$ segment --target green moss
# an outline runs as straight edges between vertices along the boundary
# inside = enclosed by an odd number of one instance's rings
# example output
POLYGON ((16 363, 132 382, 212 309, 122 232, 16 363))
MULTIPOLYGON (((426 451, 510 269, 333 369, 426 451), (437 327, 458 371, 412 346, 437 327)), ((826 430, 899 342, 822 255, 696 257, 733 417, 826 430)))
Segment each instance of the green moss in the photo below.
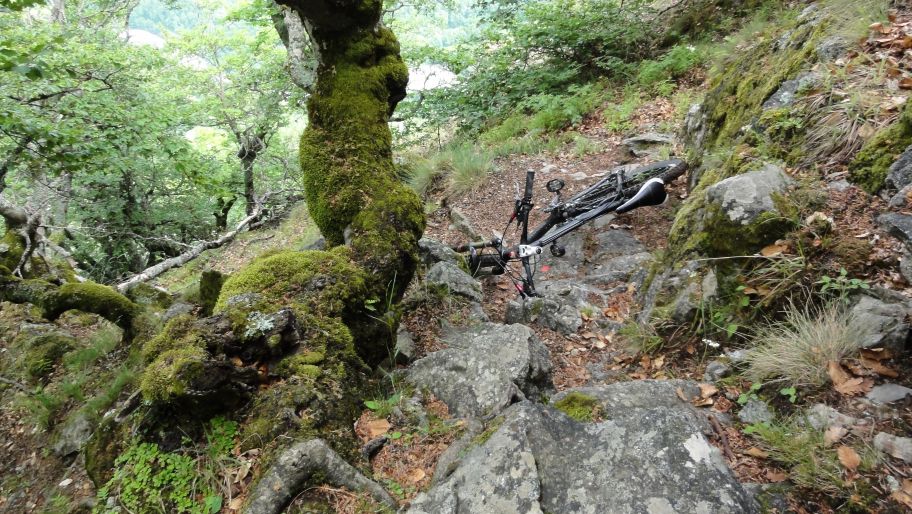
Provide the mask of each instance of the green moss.
POLYGON ((287 357, 281 361, 276 368, 275 371, 280 377, 287 378, 294 376, 305 378, 317 378, 322 374, 322 369, 316 365, 324 361, 325 355, 319 352, 305 352, 287 357))
POLYGON ((217 302, 223 285, 227 277, 223 274, 215 270, 207 270, 202 272, 200 279, 199 289, 200 303, 202 307, 202 315, 207 316, 211 314, 217 302))
POLYGON ((127 330, 131 328, 133 317, 140 311, 139 307, 127 298, 109 287, 91 282, 66 283, 57 290, 52 300, 43 305, 50 319, 54 319, 67 310, 74 309, 97 314, 127 330))
POLYGON ((867 141, 849 165, 849 179, 870 194, 875 194, 883 187, 889 168, 898 157, 912 142, 912 105, 907 104, 901 117, 894 123, 878 131, 871 139, 867 141))
POLYGON ((595 420, 600 407, 597 399, 579 392, 575 391, 570 393, 554 404, 554 407, 576 420, 582 422, 590 422, 595 420))
POLYGON ((300 315, 339 315, 345 311, 350 303, 364 297, 364 273, 348 260, 349 253, 346 248, 340 247, 329 251, 284 252, 255 262, 229 278, 223 286, 214 310, 219 313, 226 309, 229 299, 236 296, 251 293, 257 294, 259 298, 258 304, 251 309, 271 313, 282 307, 291 307, 300 315))
POLYGON ((22 236, 15 232, 7 229, 2 239, 0 239, 0 265, 8 270, 6 274, 17 267, 25 250, 25 245, 22 236))
POLYGON ((173 302, 170 295, 166 292, 155 288, 145 283, 139 283, 129 289, 126 294, 127 298, 138 305, 160 310, 169 308, 173 302))
POLYGON ((479 446, 483 445, 498 431, 505 421, 504 416, 499 416, 489 422, 484 431, 477 436, 472 441, 472 446, 479 446))
POLYGON ((167 402, 185 394, 188 384, 203 372, 203 363, 208 356, 204 349, 193 346, 185 346, 163 352, 148 365, 142 375, 140 387, 145 400, 167 402))
POLYGON ((36 336, 25 343, 27 347, 23 361, 25 371, 29 377, 35 379, 43 377, 52 370, 54 366, 58 363, 65 353, 75 348, 75 340, 71 337, 57 333, 49 333, 36 336))
POLYGON ((187 347, 193 347, 205 349, 205 342, 193 328, 196 318, 188 314, 181 314, 170 320, 158 334, 143 345, 141 352, 143 358, 146 362, 150 362, 166 351, 187 347))

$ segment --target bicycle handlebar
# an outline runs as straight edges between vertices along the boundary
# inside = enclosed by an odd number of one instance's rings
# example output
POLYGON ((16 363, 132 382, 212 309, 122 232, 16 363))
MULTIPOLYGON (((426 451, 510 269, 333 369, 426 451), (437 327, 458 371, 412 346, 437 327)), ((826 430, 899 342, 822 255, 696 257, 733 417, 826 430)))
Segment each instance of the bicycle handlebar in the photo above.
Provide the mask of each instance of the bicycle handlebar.
POLYGON ((531 202, 533 194, 533 187, 535 172, 530 170, 531 171, 527 171, 525 189, 523 200, 525 202, 531 202))

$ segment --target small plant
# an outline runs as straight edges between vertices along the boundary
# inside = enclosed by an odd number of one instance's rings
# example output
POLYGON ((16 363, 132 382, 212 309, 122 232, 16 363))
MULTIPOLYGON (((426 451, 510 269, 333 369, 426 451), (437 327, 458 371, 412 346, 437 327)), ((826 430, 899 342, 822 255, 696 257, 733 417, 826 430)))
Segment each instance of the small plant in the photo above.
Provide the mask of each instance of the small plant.
POLYGON ((638 351, 646 353, 654 353, 662 349, 665 344, 665 339, 658 335, 655 329, 652 325, 647 323, 643 324, 635 322, 629 322, 622 327, 619 332, 624 337, 631 343, 632 347, 638 351))
POLYGON ((838 276, 834 277, 828 276, 824 276, 814 284, 820 285, 820 293, 829 296, 834 297, 841 301, 845 302, 852 293, 869 289, 870 285, 867 281, 856 278, 848 278, 846 268, 841 268, 838 276))
POLYGON ((821 386, 828 381, 827 366, 830 361, 837 362, 857 349, 859 344, 869 334, 869 328, 841 305, 835 302, 819 309, 808 307, 802 308, 792 304, 787 308, 785 319, 759 328, 754 338, 754 347, 748 351, 746 376, 753 381, 780 379, 793 386, 800 385, 821 386))
POLYGON ((762 387, 763 384, 758 382, 751 385, 748 391, 746 391, 740 394, 736 402, 740 405, 744 405, 752 400, 759 400, 759 396, 758 393, 762 387))
POLYGON ((797 390, 794 386, 790 387, 783 388, 779 390, 779 394, 786 397, 792 404, 796 403, 797 399, 797 390))
POLYGON ((396 393, 389 397, 385 398, 364 401, 364 405, 374 413, 378 418, 384 418, 390 415, 394 408, 398 406, 402 398, 401 393, 396 393))

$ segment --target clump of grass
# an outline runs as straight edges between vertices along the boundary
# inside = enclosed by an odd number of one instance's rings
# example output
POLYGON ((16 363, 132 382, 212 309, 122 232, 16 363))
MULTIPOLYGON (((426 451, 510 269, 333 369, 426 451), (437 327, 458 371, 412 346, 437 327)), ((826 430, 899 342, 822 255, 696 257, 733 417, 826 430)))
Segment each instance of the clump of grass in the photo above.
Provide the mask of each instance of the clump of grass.
POLYGON ((421 196, 425 196, 430 192, 445 173, 447 166, 444 154, 435 154, 428 157, 419 157, 410 163, 407 182, 412 189, 421 196))
POLYGON ((649 354, 655 353, 663 348, 666 341, 657 332, 654 326, 648 323, 640 323, 633 321, 627 323, 617 332, 626 339, 634 350, 649 354))
POLYGON ((801 307, 793 304, 788 307, 784 321, 771 323, 758 329, 754 339, 755 346, 748 351, 746 376, 753 381, 762 381, 770 379, 779 379, 794 385, 821 386, 828 382, 827 365, 829 361, 837 361, 857 350, 860 344, 869 333, 870 328, 844 307, 835 302, 821 308, 801 307))
POLYGON ((462 144, 454 147, 449 151, 451 170, 449 176, 449 188, 456 193, 465 193, 479 188, 494 168, 494 158, 492 153, 476 145, 462 144))
MULTIPOLYGON (((747 431, 762 440, 762 446, 768 451, 770 458, 788 467, 790 477, 797 485, 823 492, 842 496, 851 493, 843 477, 843 470, 835 448, 827 447, 823 431, 814 429, 793 419, 781 424, 773 424, 763 423, 750 426, 747 431)), ((861 458, 860 471, 869 471, 877 465, 878 459, 876 451, 866 447, 857 448, 861 458)))
POLYGON ((605 128, 613 132, 627 132, 633 128, 630 118, 643 101, 640 91, 629 87, 615 103, 609 103, 604 110, 602 116, 603 116, 605 128))

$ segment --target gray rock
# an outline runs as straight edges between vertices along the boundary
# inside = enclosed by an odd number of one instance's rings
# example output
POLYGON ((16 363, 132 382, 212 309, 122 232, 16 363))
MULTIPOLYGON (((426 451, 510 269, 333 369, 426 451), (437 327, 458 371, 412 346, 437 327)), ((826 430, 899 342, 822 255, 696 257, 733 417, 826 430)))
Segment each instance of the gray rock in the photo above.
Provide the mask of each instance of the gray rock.
POLYGON ((549 406, 524 401, 504 411, 502 424, 483 444, 469 450, 455 471, 413 501, 408 512, 412 514, 513 513, 541 513, 545 512, 590 514, 613 513, 758 513, 758 507, 727 468, 719 452, 707 442, 704 431, 709 429, 706 419, 688 404, 677 398, 674 383, 636 381, 580 390, 598 400, 603 421, 596 423, 580 423, 549 406))
POLYGON ((832 36, 826 38, 817 45, 816 51, 819 61, 825 63, 834 61, 843 56, 849 48, 849 43, 844 37, 838 36, 832 36))
POLYGON ((397 331, 395 350, 396 363, 406 364, 412 361, 416 356, 417 349, 412 335, 405 327, 400 325, 397 331))
POLYGON ((57 439, 52 448, 54 453, 59 457, 65 457, 77 452, 88 442, 91 437, 94 430, 94 425, 89 415, 81 411, 79 411, 68 419, 64 425, 59 431, 57 439))
POLYGON ((732 371, 730 366, 727 364, 718 360, 714 360, 707 364, 703 377, 704 382, 714 383, 730 375, 732 371))
MULTIPOLYGON (((705 111, 703 104, 698 103, 691 105, 686 115, 682 131, 682 138, 687 146, 692 147, 698 151, 702 149, 705 140, 708 124, 707 126, 708 115, 705 111)), ((690 186, 691 190, 696 183, 692 183, 690 186)))
MULTIPOLYGON (((893 208, 901 209, 906 207, 909 202, 909 198, 912 197, 912 184, 910 184, 905 186, 901 189, 889 199, 889 206, 893 208)), ((884 195, 889 197, 889 194, 884 195)))
POLYGON ((828 184, 827 187, 832 190, 839 192, 842 192, 848 189, 852 185, 849 181, 845 179, 839 179, 828 184))
POLYGON ((883 346, 901 353, 905 348, 906 342, 909 335, 910 326, 906 319, 910 311, 908 304, 888 302, 869 294, 864 294, 858 296, 850 312, 862 326, 866 327, 868 334, 863 341, 859 341, 859 346, 865 348, 883 346))
POLYGON ((324 250, 326 247, 326 242, 325 238, 321 236, 315 240, 309 243, 302 248, 304 250, 324 250))
POLYGON ((906 281, 907 283, 912 284, 912 253, 907 249, 905 249, 901 258, 899 265, 900 273, 906 281))
POLYGON ((783 108, 793 104, 799 92, 807 89, 817 83, 820 79, 818 74, 811 72, 802 72, 795 79, 786 81, 782 83, 777 91, 764 102, 762 108, 765 110, 783 108))
POLYGON ((162 316, 162 321, 166 322, 180 315, 193 313, 194 306, 188 303, 182 302, 176 302, 169 307, 162 316))
POLYGON ((880 215, 877 219, 878 224, 891 235, 895 237, 905 244, 908 248, 912 249, 912 215, 909 215, 891 212, 880 215))
POLYGON ((752 398, 742 407, 738 413, 738 418, 744 423, 752 424, 766 422, 771 422, 775 419, 775 415, 764 401, 752 398))
POLYGON ((871 391, 867 393, 866 398, 878 404, 887 404, 903 400, 908 396, 912 395, 912 389, 893 383, 886 383, 874 387, 871 391))
POLYGON ((893 435, 881 432, 875 435, 874 440, 874 445, 877 449, 894 457, 902 460, 908 463, 912 463, 912 439, 893 435))
POLYGON ((812 406, 805 413, 805 419, 810 426, 818 430, 823 430, 832 426, 838 426, 845 427, 855 425, 859 419, 840 413, 835 409, 825 404, 820 403, 812 406))
POLYGON ((569 300, 558 297, 536 297, 534 298, 522 298, 510 301, 507 306, 505 321, 509 323, 535 323, 566 335, 577 333, 583 322, 581 315, 573 300, 569 300))
POLYGON ((622 142, 635 157, 659 157, 663 148, 670 148, 674 143, 674 135, 656 133, 650 132, 625 139, 622 142))
POLYGON ((455 265, 459 264, 460 256, 448 246, 441 242, 427 237, 424 237, 418 241, 418 250, 422 263, 429 267, 439 262, 448 262, 455 265))
POLYGON ((772 195, 784 191, 790 180, 780 167, 772 164, 766 164, 762 169, 725 179, 706 189, 707 198, 710 202, 719 205, 731 222, 746 225, 756 220, 761 214, 776 211, 772 195))
POLYGON ((745 361, 749 355, 747 351, 742 349, 727 351, 724 354, 727 359, 733 364, 737 364, 741 363, 745 361))
POLYGON ((500 411, 515 401, 526 398, 536 398, 553 388, 550 376, 551 366, 548 350, 528 327, 519 324, 509 325, 484 323, 464 330, 448 334, 444 338, 449 348, 431 354, 415 362, 408 371, 407 379, 417 387, 427 389, 447 404, 451 412, 457 416, 483 417, 500 411))
POLYGON ((892 164, 888 170, 887 176, 885 180, 885 189, 892 191, 897 191, 901 190, 912 183, 912 145, 909 145, 903 152, 896 161, 892 164))
POLYGON ((466 216, 459 210, 453 207, 449 212, 449 216, 453 227, 468 237, 471 241, 481 241, 483 238, 474 227, 466 216))
POLYGON ((483 298, 480 284, 473 278, 456 265, 449 262, 438 262, 431 267, 426 276, 426 281, 429 285, 441 287, 445 288, 450 294, 461 296, 476 302, 480 302, 483 298))

